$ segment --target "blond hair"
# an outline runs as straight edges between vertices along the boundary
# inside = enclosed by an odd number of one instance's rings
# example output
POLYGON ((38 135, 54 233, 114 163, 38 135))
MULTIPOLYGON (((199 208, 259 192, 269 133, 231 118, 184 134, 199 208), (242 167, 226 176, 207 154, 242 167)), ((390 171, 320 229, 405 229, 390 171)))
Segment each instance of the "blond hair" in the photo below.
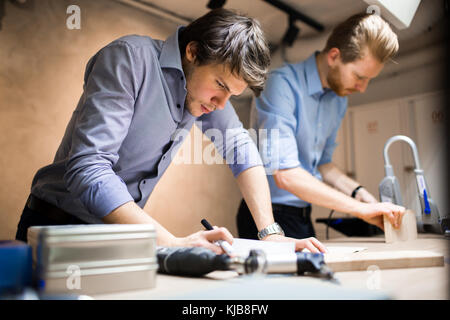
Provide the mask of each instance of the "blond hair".
POLYGON ((392 30, 388 23, 382 19, 378 14, 372 14, 363 13, 352 16, 334 28, 328 40, 324 51, 327 52, 332 48, 338 48, 341 53, 341 60, 345 63, 351 62, 363 58, 366 47, 374 57, 382 63, 384 63, 393 57, 397 53, 399 46, 397 36, 392 30))

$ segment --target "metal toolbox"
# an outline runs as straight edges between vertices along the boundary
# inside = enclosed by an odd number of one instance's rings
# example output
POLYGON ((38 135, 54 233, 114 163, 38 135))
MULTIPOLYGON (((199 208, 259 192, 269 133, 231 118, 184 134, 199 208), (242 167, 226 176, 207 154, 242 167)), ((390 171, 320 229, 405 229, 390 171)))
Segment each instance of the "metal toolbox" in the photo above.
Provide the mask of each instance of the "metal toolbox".
POLYGON ((45 293, 93 294, 152 288, 156 285, 156 274, 158 267, 156 256, 156 231, 152 225, 136 224, 93 224, 89 225, 37 226, 28 228, 28 243, 32 246, 33 256, 33 262, 38 288, 45 293))

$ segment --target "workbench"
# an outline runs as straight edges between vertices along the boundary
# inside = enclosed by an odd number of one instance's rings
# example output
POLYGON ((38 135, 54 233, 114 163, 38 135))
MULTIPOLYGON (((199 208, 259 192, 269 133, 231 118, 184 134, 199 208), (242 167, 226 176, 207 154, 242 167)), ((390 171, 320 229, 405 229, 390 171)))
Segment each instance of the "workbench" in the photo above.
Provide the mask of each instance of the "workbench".
POLYGON ((152 289, 93 295, 93 299, 121 299, 180 300, 277 300, 330 299, 435 299, 443 300, 449 299, 449 240, 440 235, 424 234, 419 234, 418 239, 411 242, 400 242, 392 244, 385 244, 384 236, 363 238, 349 237, 323 241, 324 245, 339 246, 366 247, 368 251, 415 250, 428 250, 444 254, 444 266, 420 268, 408 268, 358 271, 336 272, 335 276, 341 284, 335 284, 325 280, 311 277, 288 275, 245 275, 239 276, 235 271, 215 271, 202 278, 194 278, 157 274, 156 281, 156 287, 152 289))

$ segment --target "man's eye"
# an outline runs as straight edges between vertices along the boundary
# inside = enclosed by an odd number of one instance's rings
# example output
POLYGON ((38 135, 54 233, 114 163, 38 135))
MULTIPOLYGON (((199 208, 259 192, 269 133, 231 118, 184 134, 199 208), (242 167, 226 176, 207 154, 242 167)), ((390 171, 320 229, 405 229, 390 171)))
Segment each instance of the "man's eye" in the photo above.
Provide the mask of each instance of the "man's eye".
POLYGON ((221 83, 218 81, 216 81, 219 87, 223 89, 225 89, 225 86, 221 83))

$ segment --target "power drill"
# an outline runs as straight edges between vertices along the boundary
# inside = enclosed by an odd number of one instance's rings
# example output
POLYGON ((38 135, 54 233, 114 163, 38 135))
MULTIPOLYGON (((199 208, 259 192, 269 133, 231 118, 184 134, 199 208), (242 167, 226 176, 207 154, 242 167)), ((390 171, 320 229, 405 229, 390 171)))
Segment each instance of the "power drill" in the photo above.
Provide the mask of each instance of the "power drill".
POLYGON ((208 249, 200 247, 159 247, 157 250, 157 257, 159 266, 158 273, 196 277, 200 277, 210 272, 220 270, 232 270, 236 271, 240 274, 269 273, 288 273, 318 277, 337 282, 331 269, 326 265, 322 254, 318 253, 302 252, 297 252, 289 254, 266 256, 262 250, 251 250, 248 257, 231 257, 225 254, 218 255, 208 249))

